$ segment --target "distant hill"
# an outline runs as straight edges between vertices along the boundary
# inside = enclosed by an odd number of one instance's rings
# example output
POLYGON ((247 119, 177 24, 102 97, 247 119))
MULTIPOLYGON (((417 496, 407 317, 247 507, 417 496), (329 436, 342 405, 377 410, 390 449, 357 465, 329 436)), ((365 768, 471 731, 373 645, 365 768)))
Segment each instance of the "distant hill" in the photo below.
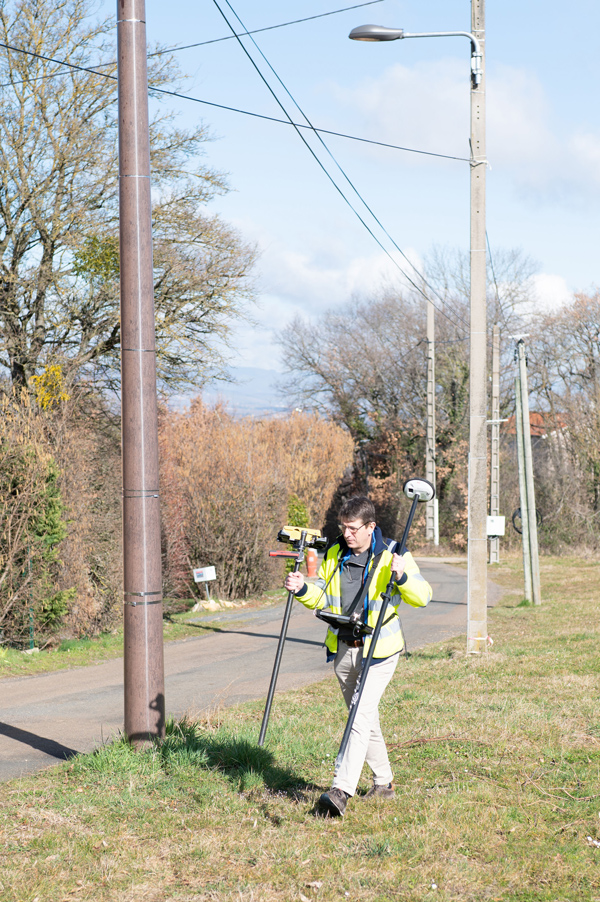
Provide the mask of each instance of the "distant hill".
POLYGON ((250 416, 273 415, 285 413, 290 410, 290 405, 283 396, 277 392, 275 386, 282 374, 278 371, 253 367, 230 367, 229 371, 234 382, 219 382, 206 387, 202 393, 203 398, 207 403, 212 404, 221 399, 234 412, 243 416, 250 416))

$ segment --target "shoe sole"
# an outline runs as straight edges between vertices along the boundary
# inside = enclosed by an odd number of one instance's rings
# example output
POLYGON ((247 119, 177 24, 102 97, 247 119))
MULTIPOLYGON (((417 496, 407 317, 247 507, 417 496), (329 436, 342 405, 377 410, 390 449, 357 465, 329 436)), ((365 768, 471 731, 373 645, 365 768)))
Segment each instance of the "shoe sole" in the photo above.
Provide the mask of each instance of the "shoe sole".
POLYGON ((324 809, 329 815, 336 817, 344 817, 344 812, 339 809, 331 800, 327 794, 323 794, 319 799, 319 803, 320 807, 324 809))

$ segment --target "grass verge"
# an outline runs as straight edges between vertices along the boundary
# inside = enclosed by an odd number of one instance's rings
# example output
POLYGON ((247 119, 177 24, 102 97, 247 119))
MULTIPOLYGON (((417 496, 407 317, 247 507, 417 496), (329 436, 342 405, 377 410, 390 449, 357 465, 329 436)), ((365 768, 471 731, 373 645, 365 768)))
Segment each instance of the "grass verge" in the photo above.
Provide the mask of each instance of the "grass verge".
MULTIPOLYGON (((509 902, 600 901, 600 716, 598 706, 598 564, 590 561, 544 558, 542 562, 543 606, 522 607, 522 578, 516 558, 494 569, 493 577, 510 591, 489 616, 494 646, 486 656, 466 658, 464 638, 429 647, 401 664, 382 704, 382 719, 396 776, 397 800, 388 804, 352 799, 343 820, 315 817, 315 802, 329 781, 345 717, 334 680, 276 697, 266 750, 255 747, 263 708, 260 702, 218 712, 200 722, 171 725, 165 743, 139 754, 119 742, 33 777, 0 786, 1 900, 21 900, 226 900, 272 902, 283 900, 440 900, 505 900, 509 902)), ((359 792, 368 788, 366 771, 359 792)))

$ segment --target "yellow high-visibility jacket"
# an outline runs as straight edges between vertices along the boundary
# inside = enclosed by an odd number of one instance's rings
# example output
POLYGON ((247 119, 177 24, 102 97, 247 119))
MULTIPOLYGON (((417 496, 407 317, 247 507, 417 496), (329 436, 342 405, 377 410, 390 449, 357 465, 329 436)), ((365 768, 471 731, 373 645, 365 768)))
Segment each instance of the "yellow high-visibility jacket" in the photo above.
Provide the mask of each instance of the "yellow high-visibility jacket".
MULTIPOLYGON (((386 658, 402 650, 404 646, 397 610, 401 600, 414 607, 425 607, 432 598, 432 588, 420 573, 418 566, 408 551, 403 555, 405 570, 400 580, 394 584, 391 599, 377 643, 373 657, 377 659, 386 658)), ((309 609, 331 608, 333 613, 342 614, 339 562, 350 552, 341 537, 337 543, 328 549, 319 570, 317 581, 313 584, 305 583, 295 597, 309 609)), ((384 538, 377 526, 373 533, 374 541, 365 570, 365 581, 376 557, 382 552, 369 586, 367 624, 375 629, 381 606, 381 598, 387 587, 391 574, 391 560, 397 544, 394 540, 384 538)), ((325 643, 330 654, 335 656, 338 646, 337 629, 329 626, 325 643)), ((365 635, 363 657, 368 654, 371 638, 365 635)))

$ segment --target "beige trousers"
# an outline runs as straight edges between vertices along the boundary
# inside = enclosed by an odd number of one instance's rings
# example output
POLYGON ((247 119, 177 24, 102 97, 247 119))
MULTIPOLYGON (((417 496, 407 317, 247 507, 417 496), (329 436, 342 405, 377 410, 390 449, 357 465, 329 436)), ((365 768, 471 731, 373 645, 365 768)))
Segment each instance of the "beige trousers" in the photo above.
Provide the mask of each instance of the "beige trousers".
MULTIPOLYGON (((395 671, 399 658, 399 653, 370 666, 344 757, 342 761, 336 760, 333 787, 344 791, 351 796, 355 793, 365 761, 370 766, 375 785, 388 785, 393 778, 385 743, 380 727, 378 705, 395 671)), ((362 665, 362 648, 354 649, 341 643, 333 665, 347 708, 350 703, 362 665)))

